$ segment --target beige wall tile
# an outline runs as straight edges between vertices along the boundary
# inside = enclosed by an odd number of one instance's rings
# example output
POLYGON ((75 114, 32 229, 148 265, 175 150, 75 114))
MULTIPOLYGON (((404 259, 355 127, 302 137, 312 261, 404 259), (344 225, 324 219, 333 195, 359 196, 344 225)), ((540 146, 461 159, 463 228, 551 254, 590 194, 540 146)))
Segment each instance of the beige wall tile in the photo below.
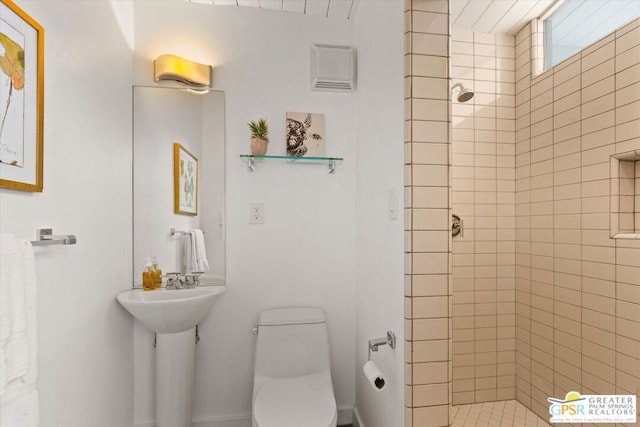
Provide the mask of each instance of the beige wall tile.
POLYGON ((413 384, 418 384, 439 383, 437 382, 443 383, 448 381, 448 362, 433 362, 429 363, 415 363, 412 370, 413 374, 413 384))
MULTIPOLYGON (((615 109, 615 97, 614 93, 610 93, 604 96, 582 104, 581 107, 582 119, 588 119, 588 118, 605 112, 611 110, 615 109)), ((616 110, 616 114, 618 113, 616 110)))
POLYGON ((448 349, 448 340, 432 340, 430 341, 414 341, 412 344, 412 359, 414 363, 439 362, 447 362, 449 356, 448 349))
POLYGON ((608 77, 589 86, 581 91, 582 101, 584 103, 586 103, 600 97, 615 91, 615 76, 612 75, 608 77))
POLYGON ((412 118, 416 120, 447 121, 448 119, 448 105, 447 101, 439 100, 434 100, 414 98, 411 103, 412 113, 412 118))
MULTIPOLYGON (((425 13, 418 11, 414 11, 412 18, 412 31, 422 33, 448 35, 449 29, 448 15, 446 13, 425 13)), ((441 5, 434 5, 435 9, 441 8, 441 5)), ((435 2, 438 3, 446 3, 444 2, 435 2)))
POLYGON ((413 408, 412 412, 413 426, 432 426, 434 427, 449 426, 449 409, 448 405, 441 405, 439 406, 433 406, 413 408))
POLYGON ((413 274, 446 274, 448 271, 448 257, 446 253, 414 253, 412 257, 412 264, 413 274))
POLYGON ((448 248, 448 239, 449 231, 418 231, 414 230, 412 233, 412 252, 446 252, 448 248))
MULTIPOLYGON (((412 47, 414 55, 431 55, 445 57, 448 55, 448 38, 446 35, 432 34, 418 33, 414 32, 412 35, 412 47)), ((414 18, 414 27, 416 23, 414 18)), ((415 61, 414 63, 414 70, 415 68, 415 61)))
POLYGON ((448 203, 448 188, 432 187, 412 187, 413 207, 417 209, 426 208, 446 208, 448 203))
MULTIPOLYGON (((411 7, 413 11, 419 11, 432 12, 444 14, 448 13, 448 0, 411 0, 411 7)), ((418 15, 423 17, 423 14, 418 15)))
POLYGON ((636 285, 640 285, 640 267, 636 264, 635 266, 617 265, 615 266, 616 274, 616 281, 629 284, 636 285))
MULTIPOLYGON (((412 185, 417 186, 435 186, 446 187, 448 184, 448 167, 444 165, 428 165, 414 164, 411 169, 412 177, 412 185)), ((413 154, 414 162, 419 161, 416 157, 416 153, 413 154)))
POLYGON ((429 142, 442 143, 446 144, 448 140, 448 126, 447 122, 414 120, 410 122, 411 124, 412 140, 415 142, 429 142))
POLYGON ((582 87, 584 88, 615 74, 615 68, 614 59, 610 59, 606 61, 594 66, 593 68, 583 70, 582 77, 582 87))
POLYGON ((616 124, 620 124, 638 119, 640 118, 640 100, 636 101, 616 108, 616 124))
POLYGON ((447 78, 448 76, 448 62, 446 57, 438 56, 416 55, 411 55, 412 66, 410 71, 416 76, 447 78))
POLYGON ((615 56, 615 43, 612 41, 608 43, 603 45, 597 49, 587 54, 582 57, 582 71, 584 72, 593 68, 611 59, 615 56))
POLYGON ((619 54, 640 44, 640 27, 639 27, 620 35, 616 37, 616 41, 615 46, 616 54, 619 54))
MULTIPOLYGON (((559 100, 572 93, 580 90, 581 86, 581 79, 570 79, 557 86, 553 87, 554 100, 559 100)), ((596 81, 591 81, 594 78, 590 76, 590 80, 592 84, 596 81)), ((607 76, 603 76, 597 75, 600 77, 604 78, 607 76)))
POLYGON ((448 404, 449 395, 449 389, 447 384, 433 384, 429 385, 418 385, 413 387, 413 406, 430 406, 448 404))
POLYGON ((640 64, 636 64, 619 72, 615 74, 616 86, 616 90, 620 89, 635 83, 638 81, 638 76, 640 72, 640 64))
POLYGON ((412 330, 414 340, 442 340, 447 339, 448 333, 448 319, 417 319, 413 320, 413 325, 412 330))
POLYGON ((640 45, 637 45, 632 48, 621 53, 616 56, 616 72, 619 72, 639 63, 640 63, 640 45))
POLYGON ((439 78, 417 77, 411 78, 412 88, 411 95, 418 98, 439 99, 448 99, 449 91, 449 83, 448 79, 439 78))

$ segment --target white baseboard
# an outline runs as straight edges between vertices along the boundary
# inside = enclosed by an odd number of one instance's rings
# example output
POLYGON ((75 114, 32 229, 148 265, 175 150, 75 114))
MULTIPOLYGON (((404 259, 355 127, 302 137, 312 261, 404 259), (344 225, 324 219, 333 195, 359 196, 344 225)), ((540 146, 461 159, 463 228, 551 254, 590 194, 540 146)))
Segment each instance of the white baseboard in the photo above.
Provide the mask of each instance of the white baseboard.
POLYGON ((251 414, 241 414, 239 415, 226 416, 218 417, 210 417, 206 418, 194 419, 193 423, 193 427, 252 427, 251 418, 251 414))
POLYGON ((352 424, 354 416, 353 417, 354 412, 353 408, 344 408, 340 409, 339 407, 338 412, 338 426, 352 424))
MULTIPOLYGON (((218 417, 194 418, 193 423, 193 427, 252 427, 251 418, 251 414, 240 414, 238 415, 226 416, 218 417)), ((356 427, 361 426, 361 424, 356 424, 353 408, 345 408, 341 409, 338 409, 338 425, 345 425, 353 423, 356 427)), ((134 427, 156 427, 156 422, 146 422, 144 423, 138 423, 134 424, 134 427)))
MULTIPOLYGON (((251 427, 251 414, 241 414, 239 415, 217 417, 195 418, 194 417, 192 425, 194 427, 251 427)), ((145 422, 143 423, 135 423, 132 427, 156 427, 156 422, 145 422)))
POLYGON ((353 426, 356 427, 365 427, 361 421, 357 408, 354 408, 353 411, 353 426))

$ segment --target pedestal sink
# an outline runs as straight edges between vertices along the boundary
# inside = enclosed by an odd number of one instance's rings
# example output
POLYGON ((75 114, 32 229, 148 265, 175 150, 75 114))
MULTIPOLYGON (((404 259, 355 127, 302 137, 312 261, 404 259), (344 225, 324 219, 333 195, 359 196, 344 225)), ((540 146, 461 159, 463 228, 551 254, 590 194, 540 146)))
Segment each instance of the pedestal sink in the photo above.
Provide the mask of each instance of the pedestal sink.
POLYGON ((219 296, 226 290, 226 286, 202 286, 197 288, 173 290, 160 289, 151 291, 144 291, 140 289, 133 289, 119 294, 116 299, 137 319, 144 325, 156 333, 156 427, 191 427, 195 368, 195 328, 208 314, 219 296))

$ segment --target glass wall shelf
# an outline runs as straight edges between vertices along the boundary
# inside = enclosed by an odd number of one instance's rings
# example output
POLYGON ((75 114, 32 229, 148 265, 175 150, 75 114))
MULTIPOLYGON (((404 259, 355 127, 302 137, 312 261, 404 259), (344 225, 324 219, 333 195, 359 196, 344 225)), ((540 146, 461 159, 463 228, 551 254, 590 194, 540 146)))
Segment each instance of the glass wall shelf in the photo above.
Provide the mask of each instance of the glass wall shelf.
POLYGON ((255 171, 255 167, 256 161, 270 161, 294 163, 324 163, 328 165, 329 170, 329 174, 333 174, 337 165, 343 161, 343 158, 339 157, 299 157, 275 155, 251 155, 241 154, 240 157, 247 165, 249 171, 255 171))

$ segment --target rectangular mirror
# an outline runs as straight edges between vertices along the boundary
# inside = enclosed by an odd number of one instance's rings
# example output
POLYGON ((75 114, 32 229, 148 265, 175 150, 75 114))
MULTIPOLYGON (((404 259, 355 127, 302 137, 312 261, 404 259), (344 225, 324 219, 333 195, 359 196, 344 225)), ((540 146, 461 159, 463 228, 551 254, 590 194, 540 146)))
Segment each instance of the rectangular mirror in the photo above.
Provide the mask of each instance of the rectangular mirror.
POLYGON ((133 90, 133 287, 142 287, 142 272, 145 267, 145 258, 156 258, 163 273, 176 272, 185 273, 184 246, 189 237, 181 233, 193 229, 201 229, 204 234, 209 269, 201 279, 201 284, 223 284, 225 275, 225 248, 224 215, 225 165, 224 92, 212 91, 206 94, 196 94, 177 88, 135 86, 133 90), (193 195, 197 201, 197 209, 184 209, 175 214, 174 161, 174 144, 179 144, 197 160, 196 182, 188 184, 193 186, 193 195), (171 236, 171 229, 177 232, 171 236))

